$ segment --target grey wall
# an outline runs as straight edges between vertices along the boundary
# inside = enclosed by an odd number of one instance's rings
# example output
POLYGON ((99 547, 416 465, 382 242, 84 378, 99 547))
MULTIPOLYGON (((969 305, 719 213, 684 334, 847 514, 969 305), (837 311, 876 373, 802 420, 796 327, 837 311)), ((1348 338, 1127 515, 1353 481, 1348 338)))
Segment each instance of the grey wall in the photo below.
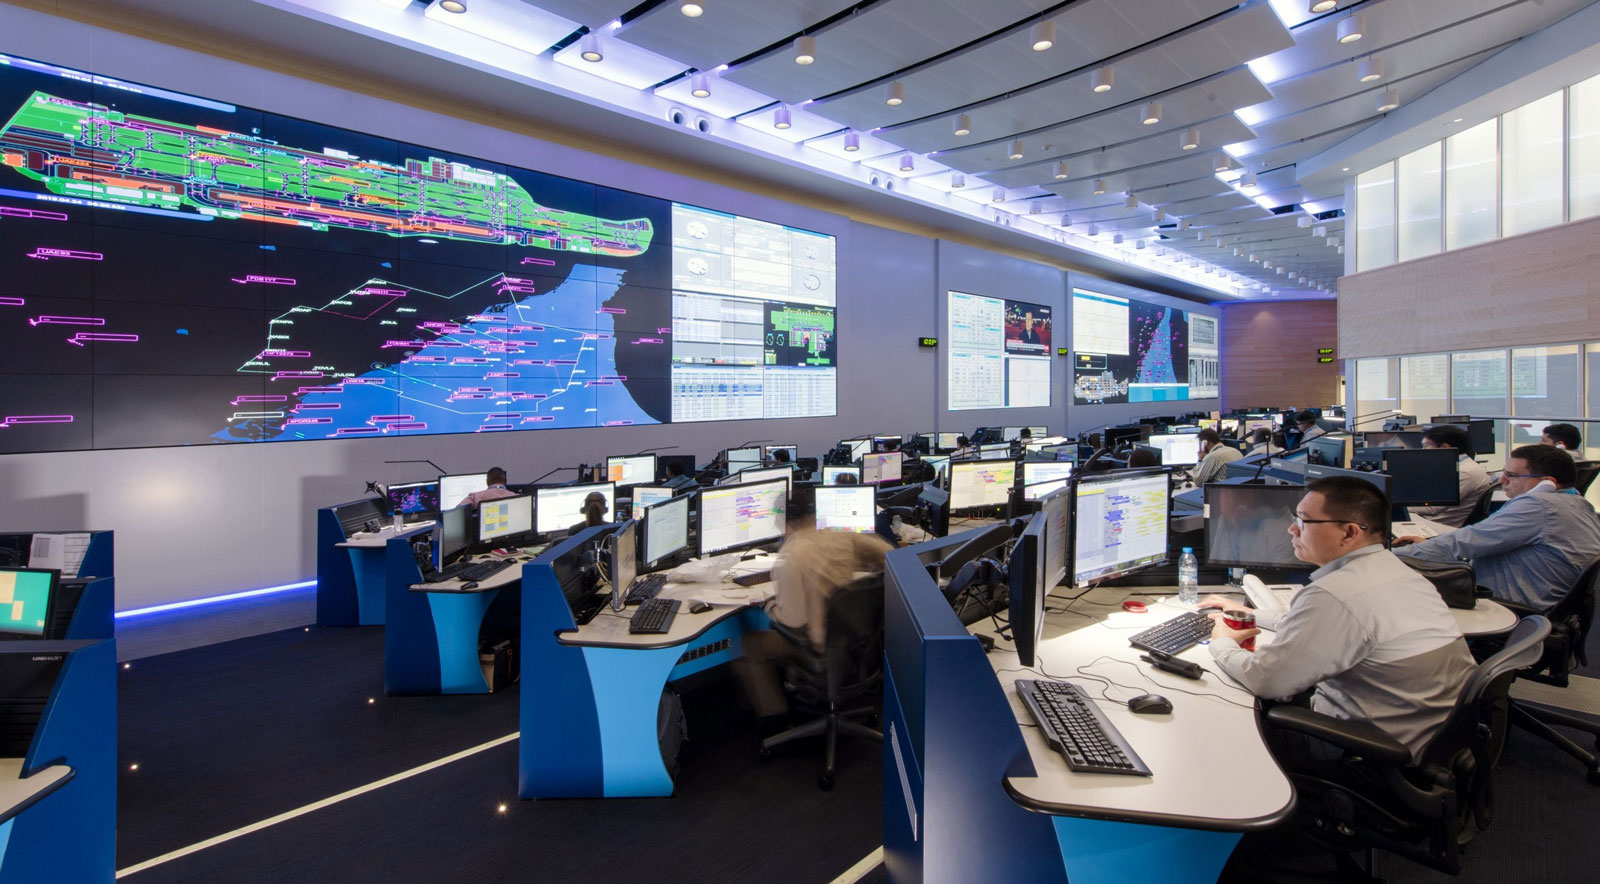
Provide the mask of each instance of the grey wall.
MULTIPOLYGON (((1068 359, 1056 356, 1051 408, 947 412, 944 399, 944 353, 917 348, 918 335, 945 337, 945 292, 950 289, 1038 302, 1056 308, 1056 340, 1069 341, 1066 272, 1048 265, 851 221, 846 217, 412 108, 122 34, 0 5, 0 51, 472 155, 831 234, 837 237, 841 369, 837 417, 758 422, 712 423, 488 434, 102 451, 0 456, 0 530, 110 528, 117 532, 118 610, 311 579, 314 574, 314 509, 361 496, 365 481, 401 481, 425 476, 430 468, 385 464, 388 460, 431 459, 452 472, 504 465, 516 481, 527 481, 555 466, 595 461, 605 455, 668 446, 706 458, 722 447, 756 437, 792 442, 811 454, 857 432, 963 431, 985 424, 1047 424, 1054 430, 1073 430, 1174 409, 1170 406, 1068 407, 1068 359)), ((1213 309, 1095 281, 1096 289, 1208 312, 1213 309)))

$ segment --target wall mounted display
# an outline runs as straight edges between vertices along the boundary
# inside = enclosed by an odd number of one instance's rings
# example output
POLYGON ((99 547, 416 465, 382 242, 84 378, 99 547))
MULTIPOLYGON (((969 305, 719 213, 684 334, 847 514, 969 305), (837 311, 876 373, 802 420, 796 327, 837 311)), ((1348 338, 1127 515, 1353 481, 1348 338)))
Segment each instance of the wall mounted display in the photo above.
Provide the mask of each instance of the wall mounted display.
POLYGON ((1011 407, 1049 407, 1051 399, 1050 358, 1052 335, 1052 312, 1049 306, 952 291, 948 293, 948 408, 954 410, 1011 407))
POLYGON ((1217 397, 1219 390, 1219 349, 1218 322, 1214 317, 1076 288, 1072 295, 1074 402, 1089 404, 1176 401, 1217 397))

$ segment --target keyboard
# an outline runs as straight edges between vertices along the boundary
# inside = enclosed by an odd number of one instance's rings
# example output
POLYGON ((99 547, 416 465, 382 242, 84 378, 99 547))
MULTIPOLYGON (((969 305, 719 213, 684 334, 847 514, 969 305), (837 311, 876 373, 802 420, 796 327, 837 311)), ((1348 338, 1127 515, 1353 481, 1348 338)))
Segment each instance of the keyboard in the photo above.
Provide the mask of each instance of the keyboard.
POLYGON ((743 587, 749 587, 769 582, 773 579, 771 570, 766 570, 740 575, 732 578, 732 582, 743 587))
POLYGON ((640 603, 630 620, 629 633, 664 634, 668 632, 682 604, 680 600, 652 598, 640 603))
POLYGON ((473 563, 460 563, 449 566, 437 572, 431 577, 430 582, 437 583, 454 578, 467 582, 479 582, 517 563, 504 559, 492 559, 473 563))
POLYGON ((635 605, 657 596, 666 583, 666 574, 662 572, 643 576, 637 579, 627 593, 623 603, 629 605, 635 605))
POLYGON ((1020 679, 1015 682, 1016 693, 1024 702, 1050 747, 1062 754, 1073 771, 1143 776, 1152 776, 1149 769, 1105 716, 1094 701, 1070 682, 1020 679))
POLYGON ((1205 615, 1194 612, 1186 612, 1156 626, 1137 633, 1130 638, 1130 645, 1145 650, 1153 650, 1175 655, 1209 638, 1213 628, 1213 622, 1205 615))

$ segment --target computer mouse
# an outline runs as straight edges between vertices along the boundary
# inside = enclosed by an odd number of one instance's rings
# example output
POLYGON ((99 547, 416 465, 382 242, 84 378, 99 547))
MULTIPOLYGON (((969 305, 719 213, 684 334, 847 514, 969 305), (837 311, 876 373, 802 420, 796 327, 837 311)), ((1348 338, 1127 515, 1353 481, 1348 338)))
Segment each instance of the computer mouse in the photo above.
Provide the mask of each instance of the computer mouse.
POLYGON ((475 589, 480 585, 476 582, 467 582, 462 585, 461 589, 466 590, 475 589))
POLYGON ((1135 613, 1145 613, 1149 610, 1144 603, 1134 600, 1127 600, 1122 603, 1122 608, 1127 611, 1135 613))
POLYGON ((1174 710, 1168 698, 1158 695, 1148 693, 1134 697, 1126 702, 1131 712, 1143 714, 1169 714, 1174 710))
POLYGON ((693 599, 688 601, 688 609, 690 613, 698 614, 711 609, 712 605, 702 600, 697 599, 693 599))

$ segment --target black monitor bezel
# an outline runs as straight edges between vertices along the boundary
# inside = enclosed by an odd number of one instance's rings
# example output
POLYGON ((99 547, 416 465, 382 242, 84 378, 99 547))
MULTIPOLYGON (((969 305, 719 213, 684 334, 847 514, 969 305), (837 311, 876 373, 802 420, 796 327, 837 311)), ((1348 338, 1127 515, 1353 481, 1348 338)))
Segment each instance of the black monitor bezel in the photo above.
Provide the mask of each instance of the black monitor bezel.
MULTIPOLYGON (((1402 449, 1384 448, 1381 453, 1382 472, 1390 477, 1390 506, 1416 506, 1420 507, 1443 506, 1456 506, 1460 504, 1459 469, 1456 462, 1462 453, 1452 448, 1436 448, 1402 449), (1390 466, 1390 454, 1400 452, 1399 461, 1413 460, 1422 461, 1430 459, 1438 460, 1442 465, 1448 457, 1451 480, 1448 484, 1453 492, 1452 499, 1400 499, 1397 479, 1401 478, 1390 466)), ((1444 488, 1445 483, 1441 482, 1439 487, 1444 488)))
POLYGON ((1204 532, 1206 548, 1206 564, 1232 568, 1255 568, 1292 570, 1308 568, 1307 563, 1297 558, 1291 563, 1283 562, 1220 560, 1213 557, 1215 525, 1219 523, 1216 516, 1222 507, 1213 508, 1213 498, 1235 493, 1256 493, 1265 488, 1272 494, 1280 494, 1286 497, 1294 495, 1296 505, 1306 492, 1302 485, 1231 483, 1215 483, 1204 486, 1203 496, 1206 514, 1204 532))
POLYGON ((691 520, 691 493, 677 496, 665 501, 660 501, 636 512, 634 520, 638 522, 638 537, 639 550, 636 556, 637 572, 641 574, 661 570, 662 563, 671 561, 695 546, 690 536, 691 520), (659 507, 668 505, 681 505, 685 507, 684 522, 685 520, 684 543, 680 546, 654 560, 644 558, 649 548, 648 536, 650 531, 650 524, 649 512, 659 507))
POLYGON ((0 573, 13 573, 44 574, 49 576, 49 582, 42 625, 39 632, 20 631, 0 626, 0 636, 15 637, 22 640, 50 640, 48 633, 55 616, 61 580, 61 571, 57 569, 7 566, 0 568, 0 573))
POLYGON ((493 547, 498 548, 518 545, 516 541, 527 541, 537 536, 537 509, 534 494, 522 494, 498 498, 480 503, 478 509, 478 515, 473 545, 480 547, 493 547), (481 509, 484 504, 493 504, 502 505, 506 502, 518 498, 527 498, 530 511, 530 526, 527 531, 510 533, 491 538, 482 537, 482 514, 481 509))

